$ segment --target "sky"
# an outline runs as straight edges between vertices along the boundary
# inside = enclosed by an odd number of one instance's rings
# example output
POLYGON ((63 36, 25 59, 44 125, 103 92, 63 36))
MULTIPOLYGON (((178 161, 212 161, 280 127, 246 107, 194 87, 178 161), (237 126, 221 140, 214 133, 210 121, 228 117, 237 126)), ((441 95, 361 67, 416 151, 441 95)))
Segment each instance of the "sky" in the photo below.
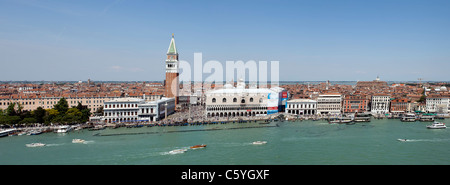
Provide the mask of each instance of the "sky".
MULTIPOLYGON (((373 80, 378 76, 385 81, 416 81, 419 77, 426 81, 450 81, 450 0, 299 0, 293 1, 243 0, 188 0, 171 1, 145 0, 0 0, 0 81, 18 80, 39 81, 74 81, 90 79, 96 81, 160 81, 165 79, 165 64, 166 54, 173 32, 180 60, 193 64, 195 52, 201 52, 203 62, 214 60, 225 65, 226 61, 279 61, 279 81, 342 81, 373 80)), ((205 78, 210 74, 204 73, 205 78)))

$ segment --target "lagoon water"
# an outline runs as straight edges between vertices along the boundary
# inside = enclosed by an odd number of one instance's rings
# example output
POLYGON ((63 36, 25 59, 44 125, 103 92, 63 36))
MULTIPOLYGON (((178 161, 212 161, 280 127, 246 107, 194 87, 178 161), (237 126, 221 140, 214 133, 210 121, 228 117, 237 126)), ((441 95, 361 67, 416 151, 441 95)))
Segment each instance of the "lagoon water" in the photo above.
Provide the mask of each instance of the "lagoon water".
MULTIPOLYGON (((349 125, 329 124, 325 121, 279 122, 279 127, 273 127, 234 129, 228 128, 263 126, 257 123, 233 123, 213 125, 174 127, 129 128, 107 129, 99 131, 73 131, 65 134, 47 133, 35 136, 16 136, 0 138, 0 164, 33 164, 56 165, 64 164, 115 165, 135 164, 140 165, 163 165, 167 164, 194 165, 200 164, 223 165, 233 164, 238 165, 244 164, 255 165, 311 165, 334 164, 365 165, 391 164, 395 165, 406 164, 426 164, 430 165, 443 164, 450 165, 450 129, 427 129, 426 126, 431 122, 422 122, 406 123, 391 119, 378 120, 372 119, 372 122, 349 125), (44 147, 29 148, 24 145, 36 142, 46 143, 44 147), (207 144, 206 148, 193 150, 187 148, 199 144, 207 144), (185 153, 175 154, 170 154, 169 150, 188 149, 185 153), (86 140, 85 144, 71 143, 73 138, 86 140), (266 145, 253 145, 252 141, 267 141, 266 145), (405 142, 399 142, 399 138, 409 139, 405 142), (205 129, 217 129, 210 131, 198 131, 205 129), (125 133, 142 133, 140 134, 123 134, 125 133), (94 136, 98 133, 104 136, 94 136)), ((450 123, 447 118, 444 123, 450 123)))

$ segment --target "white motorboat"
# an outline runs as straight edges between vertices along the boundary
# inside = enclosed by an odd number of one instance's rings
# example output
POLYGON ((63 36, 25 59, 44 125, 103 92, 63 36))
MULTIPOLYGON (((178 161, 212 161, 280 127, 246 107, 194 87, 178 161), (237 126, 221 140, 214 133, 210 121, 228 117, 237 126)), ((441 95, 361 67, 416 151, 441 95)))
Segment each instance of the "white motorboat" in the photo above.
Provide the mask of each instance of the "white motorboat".
POLYGON ((427 125, 427 128, 430 129, 444 129, 446 128, 445 124, 441 122, 436 122, 436 121, 431 125, 427 125))
POLYGON ((73 138, 72 143, 84 143, 85 141, 86 140, 78 139, 74 139, 73 138))
POLYGON ((32 143, 30 144, 26 144, 27 147, 41 147, 46 145, 42 143, 32 143))
POLYGON ((406 139, 397 139, 398 141, 405 142, 408 140, 406 139))
POLYGON ((251 144, 257 145, 260 145, 265 144, 268 142, 266 141, 256 141, 251 144))

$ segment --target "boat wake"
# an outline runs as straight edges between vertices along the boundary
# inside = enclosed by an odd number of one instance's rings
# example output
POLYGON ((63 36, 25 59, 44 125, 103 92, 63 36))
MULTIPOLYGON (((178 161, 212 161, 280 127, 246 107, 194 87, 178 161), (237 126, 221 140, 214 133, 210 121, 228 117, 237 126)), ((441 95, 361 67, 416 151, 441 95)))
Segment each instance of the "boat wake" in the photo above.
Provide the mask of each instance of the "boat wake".
POLYGON ((45 145, 50 147, 53 146, 61 146, 65 144, 63 143, 59 143, 61 144, 47 144, 45 145))
POLYGON ((84 141, 83 144, 91 144, 95 142, 96 141, 91 140, 89 141, 84 141))
POLYGON ((448 141, 446 142, 450 141, 450 139, 401 139, 402 142, 444 142, 448 141))

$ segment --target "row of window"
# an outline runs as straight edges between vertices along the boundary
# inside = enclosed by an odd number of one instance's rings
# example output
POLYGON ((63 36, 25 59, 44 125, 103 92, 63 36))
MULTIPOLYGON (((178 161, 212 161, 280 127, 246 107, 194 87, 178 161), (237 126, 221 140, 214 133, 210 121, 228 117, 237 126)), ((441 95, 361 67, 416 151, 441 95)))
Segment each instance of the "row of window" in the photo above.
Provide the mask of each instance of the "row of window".
POLYGON ((206 107, 207 111, 232 111, 249 110, 267 110, 267 107, 241 107, 243 108, 239 107, 206 107))
POLYGON ((138 105, 136 104, 117 104, 117 107, 116 104, 107 104, 106 103, 105 108, 131 108, 138 107, 138 105))
POLYGON ((288 104, 288 108, 300 108, 304 109, 302 108, 307 108, 311 109, 312 108, 316 108, 316 104, 288 104))
MULTIPOLYGON (((222 103, 226 103, 227 102, 227 98, 223 98, 222 101, 222 103)), ((217 99, 216 101, 216 98, 212 98, 212 103, 216 103, 217 99)), ((237 98, 233 98, 233 103, 236 103, 237 102, 237 98)), ((241 103, 245 103, 246 102, 245 99, 241 99, 241 103)), ((263 100, 261 97, 259 100, 259 103, 262 103, 263 101, 263 100)), ((252 98, 249 99, 250 102, 254 102, 254 99, 252 98)))
POLYGON ((104 113, 106 117, 107 116, 132 116, 137 115, 139 114, 135 111, 136 112, 129 111, 127 112, 106 112, 104 113))

